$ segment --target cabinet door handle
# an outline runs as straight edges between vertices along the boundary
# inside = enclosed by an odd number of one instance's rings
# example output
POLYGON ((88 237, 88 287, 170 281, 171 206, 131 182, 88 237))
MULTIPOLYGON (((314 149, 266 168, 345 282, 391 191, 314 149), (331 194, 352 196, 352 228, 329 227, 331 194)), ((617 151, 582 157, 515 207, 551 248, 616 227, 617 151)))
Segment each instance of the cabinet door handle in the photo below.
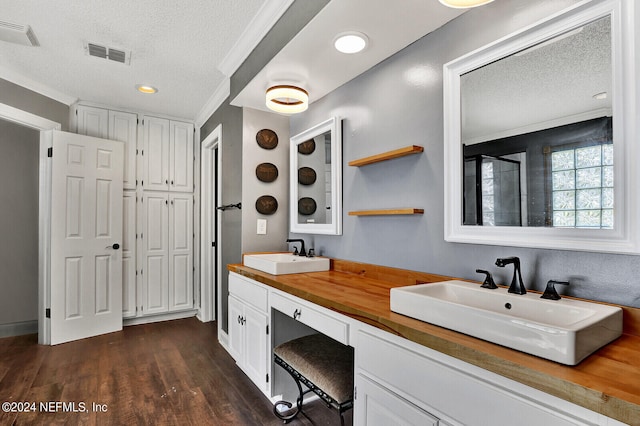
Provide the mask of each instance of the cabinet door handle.
POLYGON ((241 317, 239 314, 237 320, 238 324, 241 324, 241 317))
POLYGON ((165 180, 165 184, 168 184, 169 183, 168 180, 165 180))
POLYGON ((296 321, 301 315, 301 310, 297 309, 296 309, 293 314, 293 317, 296 321))
POLYGON ((174 181, 172 179, 171 181, 171 185, 174 185, 174 181))

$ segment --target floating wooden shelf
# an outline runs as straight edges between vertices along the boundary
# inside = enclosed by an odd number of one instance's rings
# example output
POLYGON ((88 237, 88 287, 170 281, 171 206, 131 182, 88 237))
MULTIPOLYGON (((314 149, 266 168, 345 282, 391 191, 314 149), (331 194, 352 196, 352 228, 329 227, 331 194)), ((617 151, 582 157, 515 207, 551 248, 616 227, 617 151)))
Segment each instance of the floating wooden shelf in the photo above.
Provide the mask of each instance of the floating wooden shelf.
POLYGON ((412 145, 406 147, 367 157, 355 160, 348 162, 349 166, 354 166, 358 167, 374 163, 392 159, 423 152, 424 148, 421 146, 412 145))
POLYGON ((348 214, 352 216, 362 216, 385 215, 410 215, 423 214, 425 209, 409 208, 401 208, 399 209, 384 209, 372 210, 350 211, 348 214))

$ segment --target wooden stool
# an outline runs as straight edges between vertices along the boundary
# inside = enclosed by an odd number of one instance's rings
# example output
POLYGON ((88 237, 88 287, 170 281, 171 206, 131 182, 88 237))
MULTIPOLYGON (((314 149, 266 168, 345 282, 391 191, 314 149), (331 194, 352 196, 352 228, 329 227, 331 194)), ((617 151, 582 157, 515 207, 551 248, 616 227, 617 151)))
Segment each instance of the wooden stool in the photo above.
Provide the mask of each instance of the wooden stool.
POLYGON ((285 405, 288 409, 292 408, 292 403, 285 401, 279 401, 274 404, 273 410, 275 415, 287 423, 296 417, 302 410, 303 398, 306 393, 313 392, 319 396, 329 407, 337 410, 341 421, 341 425, 344 425, 343 413, 353 407, 353 348, 342 344, 322 334, 314 334, 289 341, 278 346, 274 350, 274 361, 292 376, 299 390, 295 411, 288 415, 284 415, 277 409, 281 405, 285 405), (302 384, 308 389, 303 391, 302 384))

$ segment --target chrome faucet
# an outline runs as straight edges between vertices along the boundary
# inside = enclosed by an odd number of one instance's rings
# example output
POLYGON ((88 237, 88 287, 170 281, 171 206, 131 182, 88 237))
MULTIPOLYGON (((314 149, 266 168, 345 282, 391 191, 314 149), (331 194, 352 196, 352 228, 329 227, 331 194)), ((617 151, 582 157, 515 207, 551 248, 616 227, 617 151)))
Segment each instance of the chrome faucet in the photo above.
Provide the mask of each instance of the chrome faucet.
POLYGON ((521 295, 526 294, 527 291, 523 283, 520 268, 520 259, 517 257, 510 257, 506 258, 498 258, 495 263, 497 267, 504 267, 508 264, 514 264, 514 271, 513 276, 508 292, 521 295))
MULTIPOLYGON (((299 242, 301 245, 300 250, 297 254, 300 256, 306 257, 307 255, 305 248, 305 243, 303 239, 287 239, 286 241, 287 243, 294 242, 299 242)), ((294 252, 294 256, 296 253, 297 252, 294 252)))

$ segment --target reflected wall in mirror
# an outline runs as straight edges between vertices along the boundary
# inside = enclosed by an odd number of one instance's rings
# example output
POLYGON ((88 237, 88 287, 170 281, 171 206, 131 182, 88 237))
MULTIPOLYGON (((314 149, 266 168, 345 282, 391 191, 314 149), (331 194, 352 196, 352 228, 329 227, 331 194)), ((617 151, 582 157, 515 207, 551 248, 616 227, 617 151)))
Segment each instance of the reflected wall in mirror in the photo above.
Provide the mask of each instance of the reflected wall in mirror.
POLYGON ((634 95, 627 87, 632 87, 633 61, 622 53, 633 45, 633 29, 620 18, 633 6, 629 0, 603 0, 575 6, 565 12, 462 57, 445 65, 445 161, 449 167, 445 179, 445 237, 447 241, 614 252, 638 252, 638 227, 633 220, 640 195, 632 182, 637 157, 633 119, 634 95))
POLYGON ((338 118, 334 117, 315 126, 291 138, 290 157, 291 174, 290 195, 290 231, 296 233, 329 234, 341 235, 342 198, 341 183, 341 124, 338 118))

